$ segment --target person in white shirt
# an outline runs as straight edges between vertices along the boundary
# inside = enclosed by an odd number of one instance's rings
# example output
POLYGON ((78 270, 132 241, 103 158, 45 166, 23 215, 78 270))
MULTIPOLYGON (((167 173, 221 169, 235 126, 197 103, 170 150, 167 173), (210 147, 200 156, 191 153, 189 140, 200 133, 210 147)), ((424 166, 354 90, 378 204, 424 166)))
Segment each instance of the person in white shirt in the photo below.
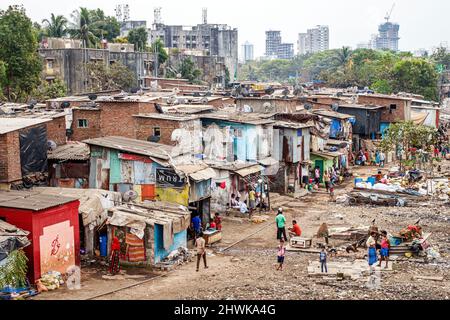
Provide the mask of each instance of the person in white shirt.
POLYGON ((241 214, 242 213, 248 213, 248 208, 245 202, 241 201, 239 201, 239 206, 241 214))

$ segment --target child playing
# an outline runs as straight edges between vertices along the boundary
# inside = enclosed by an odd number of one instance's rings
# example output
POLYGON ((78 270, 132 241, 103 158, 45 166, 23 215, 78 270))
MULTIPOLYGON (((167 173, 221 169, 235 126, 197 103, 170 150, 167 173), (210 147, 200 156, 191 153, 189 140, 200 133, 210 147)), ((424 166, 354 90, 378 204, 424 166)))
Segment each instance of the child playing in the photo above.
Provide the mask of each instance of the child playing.
POLYGON ((387 236, 387 232, 385 231, 383 231, 381 232, 382 236, 381 245, 379 265, 381 268, 382 261, 384 260, 386 261, 386 265, 385 268, 388 268, 389 252, 390 244, 389 240, 387 236))
POLYGON ((283 267, 284 260, 286 248, 284 245, 284 241, 282 238, 280 241, 280 246, 279 244, 278 249, 277 260, 279 264, 276 269, 277 271, 280 270, 282 271, 283 267))
POLYGON ((327 258, 327 254, 324 247, 321 251, 320 254, 321 271, 323 273, 325 268, 325 272, 328 273, 327 268, 326 262, 327 258))

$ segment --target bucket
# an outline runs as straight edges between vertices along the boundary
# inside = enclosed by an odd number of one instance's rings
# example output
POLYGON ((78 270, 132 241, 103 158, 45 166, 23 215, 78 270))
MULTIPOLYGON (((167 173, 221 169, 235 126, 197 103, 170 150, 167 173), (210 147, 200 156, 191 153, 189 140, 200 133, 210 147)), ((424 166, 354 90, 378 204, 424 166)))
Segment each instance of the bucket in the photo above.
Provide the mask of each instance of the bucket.
POLYGON ((372 186, 374 186, 376 182, 376 178, 374 177, 369 177, 367 180, 368 183, 372 184, 372 186))
POLYGON ((356 187, 356 184, 363 182, 363 179, 361 178, 355 178, 354 183, 356 187))
POLYGON ((102 235, 101 234, 99 239, 100 243, 100 256, 105 257, 107 256, 107 235, 105 234, 102 235))

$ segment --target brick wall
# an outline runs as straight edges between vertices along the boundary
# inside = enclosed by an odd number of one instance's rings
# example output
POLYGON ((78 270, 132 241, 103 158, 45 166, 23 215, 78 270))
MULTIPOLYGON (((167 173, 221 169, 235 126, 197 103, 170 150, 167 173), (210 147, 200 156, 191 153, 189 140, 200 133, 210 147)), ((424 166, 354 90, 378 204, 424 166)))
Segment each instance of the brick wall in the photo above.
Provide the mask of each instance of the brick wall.
POLYGON ((87 139, 101 137, 100 124, 100 110, 90 109, 92 110, 78 109, 73 109, 73 119, 72 126, 73 134, 69 138, 70 140, 75 141, 81 141, 87 139), (78 128, 78 119, 84 119, 88 120, 88 128, 78 128))
POLYGON ((367 96, 358 96, 358 104, 365 104, 381 106, 386 107, 382 109, 381 118, 381 122, 396 122, 401 121, 410 120, 410 108, 411 102, 407 100, 397 99, 392 99, 387 97, 367 96), (389 107, 392 105, 396 105, 396 110, 389 107))
POLYGON ((148 118, 140 117, 135 117, 135 125, 134 123, 135 131, 135 138, 139 140, 146 140, 147 142, 148 137, 154 135, 153 127, 160 127, 161 137, 159 143, 167 145, 175 145, 175 142, 171 141, 172 132, 180 127, 180 121, 175 121, 159 119, 148 118))
POLYGON ((65 144, 66 142, 66 131, 65 116, 61 116, 53 119, 50 122, 46 123, 47 129, 47 136, 48 140, 52 140, 58 145, 65 144))
POLYGON ((0 181, 6 182, 10 182, 22 179, 21 168, 20 156, 20 152, 19 131, 14 131, 1 135, 0 136, 0 181))
POLYGON ((154 102, 140 102, 139 105, 139 113, 157 113, 156 108, 155 110, 155 105, 156 101, 154 102))
POLYGON ((100 124, 101 126, 101 136, 118 136, 130 138, 134 138, 135 129, 134 128, 134 120, 133 115, 138 114, 139 112, 139 103, 129 102, 131 103, 120 102, 122 103, 102 103, 101 106, 100 124))

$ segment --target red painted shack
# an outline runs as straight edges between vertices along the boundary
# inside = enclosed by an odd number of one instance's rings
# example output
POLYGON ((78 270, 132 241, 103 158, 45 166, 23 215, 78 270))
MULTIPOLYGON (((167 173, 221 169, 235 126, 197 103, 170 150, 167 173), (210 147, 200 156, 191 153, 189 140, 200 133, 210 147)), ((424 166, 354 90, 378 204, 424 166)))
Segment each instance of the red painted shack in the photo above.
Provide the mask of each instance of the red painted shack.
POLYGON ((67 268, 73 265, 80 266, 79 215, 78 211, 79 203, 78 199, 52 195, 46 195, 33 191, 0 191, 0 219, 30 232, 28 237, 32 244, 24 249, 29 261, 28 268, 28 274, 29 280, 33 283, 48 271, 58 271, 62 273, 66 273, 67 268))

